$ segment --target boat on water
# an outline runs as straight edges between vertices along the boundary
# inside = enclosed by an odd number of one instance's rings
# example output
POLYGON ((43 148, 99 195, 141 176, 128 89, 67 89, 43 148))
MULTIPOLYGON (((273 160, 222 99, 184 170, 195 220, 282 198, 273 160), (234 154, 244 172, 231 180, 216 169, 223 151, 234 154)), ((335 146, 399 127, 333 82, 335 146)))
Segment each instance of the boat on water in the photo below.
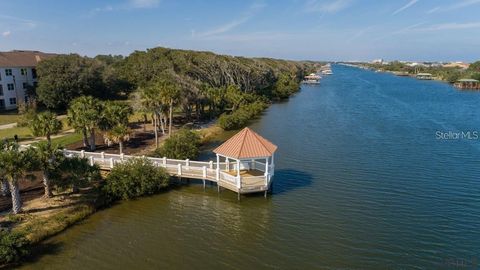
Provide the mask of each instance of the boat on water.
POLYGON ((304 81, 303 79, 302 83, 307 84, 319 84, 320 82, 321 76, 315 73, 312 73, 304 77, 304 81))
POLYGON ((332 75, 333 73, 331 69, 331 65, 332 64, 328 63, 324 65, 320 68, 319 73, 323 75, 332 75))
POLYGON ((325 75, 333 75, 333 73, 331 69, 325 69, 327 70, 322 70, 322 74, 325 75))

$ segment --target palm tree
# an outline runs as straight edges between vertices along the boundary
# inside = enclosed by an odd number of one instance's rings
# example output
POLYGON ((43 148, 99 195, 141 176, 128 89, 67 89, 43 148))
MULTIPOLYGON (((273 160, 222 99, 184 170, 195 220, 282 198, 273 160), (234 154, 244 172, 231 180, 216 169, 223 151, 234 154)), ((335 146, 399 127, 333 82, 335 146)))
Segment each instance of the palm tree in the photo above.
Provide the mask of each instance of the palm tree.
POLYGON ((86 120, 83 116, 84 112, 84 104, 80 102, 76 102, 74 101, 71 105, 67 112, 67 116, 68 124, 74 128, 76 132, 77 132, 82 134, 83 144, 84 148, 89 147, 87 131, 87 125, 86 120))
POLYGON ((51 177, 53 173, 57 171, 64 157, 57 146, 53 147, 49 144, 44 142, 40 142, 33 148, 35 155, 36 159, 41 170, 43 175, 44 197, 49 198, 52 196, 51 185, 51 177))
POLYGON ((76 194, 79 190, 79 186, 81 186, 96 178, 100 178, 100 170, 98 165, 91 166, 88 159, 84 158, 74 157, 70 157, 72 158, 67 158, 63 160, 61 167, 63 171, 67 173, 67 178, 70 182, 72 186, 72 192, 76 194))
MULTIPOLYGON (((6 178, 2 176, 1 178, 0 176, 0 182, 1 186, 0 189, 1 195, 4 197, 8 196, 10 193, 8 182, 6 178)), ((0 141, 0 151, 2 151, 4 150, 6 145, 6 141, 0 141)))
MULTIPOLYGON (((162 111, 163 105, 158 85, 155 83, 141 89, 141 94, 142 104, 145 109, 149 111, 153 114, 153 120, 155 139, 155 144, 158 149, 158 117, 162 111)), ((162 123, 163 126, 163 122, 162 123)))
POLYGON ((74 127, 77 132, 82 132, 84 139, 84 145, 86 146, 87 137, 87 133, 90 133, 90 150, 94 152, 96 148, 95 139, 95 131, 98 127, 100 123, 101 119, 102 104, 99 100, 94 98, 90 96, 82 96, 73 100, 70 107, 68 111, 68 120, 70 124, 74 127))
POLYGON ((62 127, 62 123, 57 118, 55 114, 49 111, 48 111, 37 114, 30 122, 30 128, 34 136, 43 136, 47 138, 48 144, 51 144, 51 135, 57 134, 61 131, 62 127))
POLYGON ((133 114, 133 110, 128 104, 120 102, 108 101, 104 103, 102 114, 102 118, 100 124, 100 126, 107 129, 120 124, 128 126, 129 121, 129 117, 133 114))
POLYGON ((123 125, 119 124, 121 125, 117 125, 108 131, 107 132, 107 138, 113 142, 119 144, 119 153, 122 154, 123 152, 123 148, 124 142, 128 140, 129 138, 130 132, 127 126, 123 125))
POLYGON ((21 212, 22 204, 18 182, 19 179, 26 177, 31 178, 35 177, 31 174, 27 173, 33 169, 35 160, 33 157, 32 151, 29 149, 20 152, 18 144, 14 143, 6 143, 0 151, 0 173, 7 179, 11 193, 12 203, 12 211, 15 215, 21 212))
POLYGON ((1 180, 0 178, 1 186, 1 196, 7 197, 10 193, 9 186, 8 187, 8 182, 7 180, 2 178, 1 180))
POLYGON ((106 102, 104 105, 104 109, 102 115, 102 119, 100 123, 100 128, 106 132, 106 137, 110 140, 114 142, 119 144, 120 153, 123 153, 123 145, 124 141, 128 140, 129 136, 129 131, 128 127, 129 119, 133 112, 132 108, 128 104, 124 103, 116 102, 106 102))
POLYGON ((173 112, 174 105, 180 94, 180 90, 179 87, 175 84, 168 80, 161 80, 158 85, 160 88, 161 98, 163 102, 163 104, 167 104, 168 105, 169 125, 168 134, 170 138, 172 132, 173 112))

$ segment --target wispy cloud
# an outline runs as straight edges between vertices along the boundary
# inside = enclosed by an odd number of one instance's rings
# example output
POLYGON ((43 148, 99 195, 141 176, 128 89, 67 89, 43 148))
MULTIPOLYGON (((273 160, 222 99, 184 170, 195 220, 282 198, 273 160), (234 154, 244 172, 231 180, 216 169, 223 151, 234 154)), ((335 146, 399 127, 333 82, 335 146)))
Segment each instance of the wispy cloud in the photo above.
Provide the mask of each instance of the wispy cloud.
POLYGON ((480 28, 480 22, 476 22, 460 23, 455 22, 451 23, 447 23, 431 25, 426 27, 418 28, 413 29, 413 30, 418 31, 434 31, 451 30, 472 29, 476 28, 480 28))
POLYGON ((473 5, 480 4, 480 0, 464 0, 462 1, 455 1, 455 4, 443 6, 438 6, 426 12, 429 13, 429 14, 437 12, 442 12, 455 10, 465 8, 473 5))
POLYGON ((97 7, 91 10, 88 14, 89 16, 93 16, 99 13, 115 11, 120 10, 144 9, 146 9, 157 8, 160 4, 161 0, 127 0, 127 1, 117 5, 108 5, 101 7, 97 7))
POLYGON ((195 30, 192 30, 192 37, 198 37, 202 38, 209 37, 221 34, 228 32, 241 25, 247 22, 261 10, 266 6, 263 2, 257 2, 250 6, 247 12, 238 18, 207 31, 196 33, 195 30))
POLYGON ((251 43, 268 41, 272 42, 275 41, 279 41, 291 39, 294 35, 294 34, 279 32, 250 32, 252 33, 232 34, 217 35, 207 36, 201 39, 204 40, 214 41, 231 42, 251 42, 251 43))
POLYGON ((13 24, 17 25, 22 26, 25 28, 34 28, 36 27, 38 23, 35 21, 29 19, 25 19, 20 17, 17 17, 9 15, 4 15, 0 14, 0 23, 4 25, 7 24, 13 24))
POLYGON ((442 8, 438 6, 436 7, 435 7, 427 11, 427 14, 431 14, 436 12, 440 10, 442 8))
POLYGON ((367 33, 374 29, 374 26, 369 26, 364 28, 363 28, 354 33, 347 41, 347 43, 350 43, 355 40, 363 36, 367 33))
POLYGON ((395 15, 400 13, 416 4, 419 0, 411 0, 403 6, 393 12, 392 15, 395 15))
POLYGON ((331 13, 336 13, 347 8, 352 4, 352 0, 336 0, 332 1, 318 0, 308 0, 305 5, 304 10, 306 12, 310 12, 331 13))
POLYGON ((152 8, 156 7, 160 4, 160 0, 129 0, 130 5, 135 8, 152 8))
POLYGON ((463 23, 453 22, 449 23, 435 24, 427 25, 426 22, 419 22, 421 23, 416 23, 400 29, 388 33, 380 36, 374 39, 374 41, 379 41, 397 35, 421 33, 441 31, 455 30, 474 29, 480 28, 480 22, 471 22, 463 23))
POLYGON ((394 31, 391 31, 386 34, 380 36, 374 39, 374 41, 378 41, 383 40, 386 38, 391 37, 397 35, 408 33, 415 30, 419 27, 426 24, 424 23, 426 22, 420 22, 418 23, 412 24, 394 31))
POLYGON ((28 31, 33 29, 37 27, 38 23, 38 22, 32 20, 14 16, 0 14, 0 31, 2 37, 9 37, 12 33, 20 31, 28 31))

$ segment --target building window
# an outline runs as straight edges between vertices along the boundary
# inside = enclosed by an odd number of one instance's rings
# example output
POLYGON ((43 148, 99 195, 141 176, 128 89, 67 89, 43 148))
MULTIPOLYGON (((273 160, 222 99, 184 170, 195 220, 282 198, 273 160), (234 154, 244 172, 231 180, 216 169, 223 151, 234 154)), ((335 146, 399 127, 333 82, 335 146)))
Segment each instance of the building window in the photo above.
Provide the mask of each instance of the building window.
POLYGON ((0 109, 5 109, 5 100, 4 99, 0 99, 0 109))
POLYGON ((0 84, 0 96, 3 96, 3 85, 0 84))
POLYGON ((6 76, 12 76, 12 69, 5 69, 5 72, 6 76))
POLYGON ((7 88, 9 91, 13 91, 14 89, 14 84, 7 84, 7 88))
POLYGON ((11 98, 9 99, 10 105, 16 105, 17 101, 16 102, 16 98, 11 98))
POLYGON ((21 71, 21 75, 27 75, 27 69, 26 68, 22 68, 21 71))
POLYGON ((33 79, 36 79, 37 77, 37 72, 35 68, 31 68, 33 69, 30 71, 32 71, 32 75, 33 79))
POLYGON ((22 84, 23 88, 23 89, 27 89, 28 85, 29 84, 25 82, 22 84))

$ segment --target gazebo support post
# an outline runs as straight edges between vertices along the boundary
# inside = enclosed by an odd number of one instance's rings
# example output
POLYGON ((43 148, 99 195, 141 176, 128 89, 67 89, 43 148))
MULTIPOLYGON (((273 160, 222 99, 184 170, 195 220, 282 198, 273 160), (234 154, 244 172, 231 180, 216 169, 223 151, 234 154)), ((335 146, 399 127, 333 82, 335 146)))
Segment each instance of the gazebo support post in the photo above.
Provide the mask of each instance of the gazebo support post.
POLYGON ((219 180, 220 166, 220 157, 217 153, 216 155, 217 163, 216 172, 216 176, 217 184, 219 180))
POLYGON ((266 186, 268 186, 268 182, 269 168, 269 159, 267 156, 265 166, 265 182, 266 186))
POLYGON ((237 174, 236 179, 237 177, 237 184, 238 192, 240 192, 241 187, 241 183, 240 168, 240 161, 241 160, 237 159, 237 166, 236 170, 237 174))
POLYGON ((237 160, 237 170, 236 168, 237 174, 238 179, 240 176, 240 160, 237 160))

